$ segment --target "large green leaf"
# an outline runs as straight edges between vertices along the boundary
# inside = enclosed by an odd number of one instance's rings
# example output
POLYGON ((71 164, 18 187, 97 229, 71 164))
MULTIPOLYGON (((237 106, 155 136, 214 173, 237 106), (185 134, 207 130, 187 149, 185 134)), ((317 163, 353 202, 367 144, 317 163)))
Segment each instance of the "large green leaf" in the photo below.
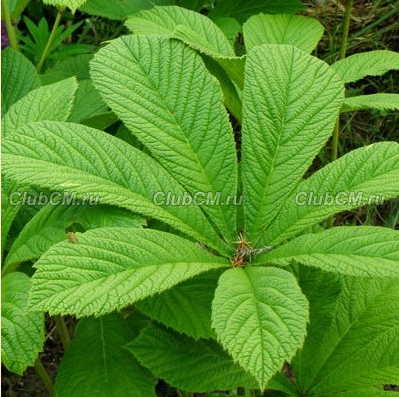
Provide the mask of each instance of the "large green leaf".
POLYGON ((322 36, 323 32, 323 27, 318 20, 296 15, 271 15, 259 14, 249 18, 243 25, 243 30, 245 47, 249 52, 253 47, 265 44, 291 44, 308 53, 312 52, 316 47, 322 36))
POLYGON ((150 369, 152 373, 178 388, 189 391, 202 392, 235 388, 239 386, 256 387, 256 381, 237 364, 233 360, 215 340, 195 340, 187 336, 152 325, 144 329, 138 338, 131 343, 127 347, 143 365, 150 369))
POLYGON ((73 244, 67 241, 52 246, 34 265, 37 269, 32 279, 33 285, 31 293, 30 306, 36 310, 43 310, 52 313, 73 314, 79 316, 94 315, 98 316, 126 306, 134 302, 168 289, 185 280, 207 271, 228 266, 228 260, 211 254, 190 241, 174 235, 149 229, 125 228, 103 228, 91 230, 83 234, 77 234, 77 243, 73 244))
POLYGON ((214 271, 203 274, 179 284, 173 288, 136 303, 136 307, 148 316, 180 332, 182 332, 196 339, 201 338, 215 338, 214 332, 211 328, 211 306, 220 273, 219 271, 214 271))
POLYGON ((155 379, 145 368, 141 367, 137 360, 123 347, 133 339, 134 333, 120 314, 111 314, 104 317, 83 319, 78 324, 72 341, 66 350, 57 374, 55 392, 56 396, 65 397, 86 397, 90 396, 103 397, 155 397, 155 379))
POLYGON ((370 75, 377 76, 382 75, 391 70, 399 70, 399 53, 393 51, 383 50, 376 50, 352 55, 334 63, 331 67, 341 78, 346 83, 354 82, 370 75))
POLYGON ((378 94, 363 95, 351 97, 346 98, 340 112, 346 112, 350 111, 367 109, 388 110, 399 110, 399 94, 389 93, 376 93, 378 94))
MULTIPOLYGON (((297 379, 297 386, 300 393, 307 395, 335 395, 340 392, 346 397, 358 395, 367 396, 361 392, 348 394, 347 390, 375 386, 394 380, 391 376, 395 374, 398 382, 398 371, 392 372, 391 367, 399 365, 399 341, 397 337, 399 329, 399 284, 397 280, 387 280, 352 278, 344 278, 342 292, 331 314, 331 324, 327 326, 323 323, 319 325, 315 323, 308 336, 303 348, 299 354, 311 358, 311 360, 302 360, 300 368, 297 364, 297 358, 292 362, 294 373, 303 372, 297 379), (366 381, 361 387, 361 377, 366 381), (383 375, 386 371, 385 382, 383 375)), ((318 307, 319 313, 326 308, 318 307)))
POLYGON ((2 51, 1 56, 1 106, 2 116, 4 116, 5 112, 16 102, 27 94, 32 90, 40 87, 40 80, 35 68, 31 62, 19 52, 14 51, 10 47, 2 51))
POLYGON ((267 245, 264 233, 291 193, 295 188, 319 151, 325 144, 332 132, 342 103, 344 88, 342 83, 324 62, 306 54, 297 48, 289 45, 265 45, 254 48, 249 54, 247 60, 243 98, 242 157, 242 169, 245 218, 245 231, 248 239, 256 246, 267 245))
POLYGON ((220 192, 220 198, 223 203, 206 203, 200 207, 208 214, 224 236, 231 240, 236 238, 235 224, 236 226, 235 208, 231 203, 227 204, 228 196, 236 194, 237 182, 236 156, 232 129, 223 105, 222 92, 216 81, 207 71, 199 55, 176 40, 151 36, 126 36, 117 40, 98 52, 91 64, 91 73, 96 86, 106 101, 127 126, 147 147, 162 165, 193 195, 197 193, 220 192))
POLYGON ((399 196, 399 144, 391 142, 381 142, 351 151, 339 159, 329 164, 298 185, 269 227, 265 234, 265 240, 268 244, 275 245, 315 225, 337 213, 381 201, 382 198, 388 200, 399 196))
POLYGON ((293 261, 297 261, 306 265, 317 267, 326 271, 348 275, 368 277, 399 277, 399 232, 388 228, 367 226, 357 227, 344 226, 330 229, 314 234, 307 234, 294 239, 279 247, 262 254, 255 261, 259 263, 272 263, 280 265, 288 265, 293 261))
POLYGON ((126 23, 128 28, 137 34, 155 35, 178 39, 193 48, 215 59, 226 71, 232 80, 241 88, 243 84, 243 77, 245 58, 241 58, 235 57, 235 52, 229 40, 218 26, 205 16, 190 10, 174 6, 168 7, 155 7, 150 10, 141 12, 129 18, 126 23))
POLYGON ((118 226, 129 227, 139 227, 145 223, 144 219, 141 217, 121 208, 102 206, 87 206, 81 205, 69 206, 61 205, 55 206, 50 204, 41 209, 28 223, 18 236, 11 247, 2 270, 2 274, 12 271, 22 262, 39 258, 43 253, 56 243, 67 239, 66 228, 79 225, 82 230, 87 230, 92 228, 118 226))
POLYGON ((124 20, 130 15, 141 10, 152 8, 155 4, 162 5, 167 5, 176 2, 172 0, 119 0, 115 1, 105 0, 87 0, 80 8, 80 10, 93 15, 97 15, 115 20, 124 20))
POLYGON ((167 7, 155 7, 150 10, 142 11, 134 15, 130 16, 126 22, 126 26, 135 34, 159 35, 177 38, 194 48, 211 56, 217 56, 234 57, 235 55, 233 48, 227 38, 216 24, 213 23, 209 18, 194 11, 175 6, 167 7))
POLYGON ((265 268, 255 268, 250 266, 244 269, 238 268, 227 270, 221 277, 215 293, 212 310, 212 324, 215 329, 221 343, 240 364, 256 378, 261 389, 264 389, 267 383, 271 378, 283 365, 285 361, 289 361, 303 342, 306 332, 306 326, 308 318, 308 304, 293 275, 283 270, 271 267, 265 268))
POLYGON ((216 6, 212 9, 209 15, 211 18, 222 17, 231 17, 235 18, 241 23, 248 19, 251 16, 262 12, 270 14, 289 14, 304 8, 304 7, 300 0, 247 0, 243 2, 240 0, 220 0, 216 2, 216 6))
POLYGON ((42 350, 45 336, 44 331, 44 317, 43 313, 35 313, 26 311, 28 299, 28 295, 31 285, 29 277, 22 273, 15 272, 5 277, 2 277, 1 282, 1 355, 2 363, 12 372, 22 375, 28 366, 33 366, 35 360, 39 352, 42 350))
POLYGON ((1 126, 2 136, 4 138, 12 134, 19 128, 30 123, 44 120, 63 121, 67 120, 71 112, 75 93, 78 87, 76 79, 72 77, 53 84, 41 87, 29 93, 13 105, 10 108, 2 120, 1 126))
POLYGON ((122 141, 103 132, 72 123, 40 122, 23 128, 2 142, 2 160, 3 172, 12 179, 61 192, 77 193, 77 197, 99 196, 99 203, 114 205, 161 220, 207 244, 221 250, 226 250, 198 206, 162 206, 154 204, 154 195, 159 192, 170 192, 182 196, 185 190, 152 158, 122 141))

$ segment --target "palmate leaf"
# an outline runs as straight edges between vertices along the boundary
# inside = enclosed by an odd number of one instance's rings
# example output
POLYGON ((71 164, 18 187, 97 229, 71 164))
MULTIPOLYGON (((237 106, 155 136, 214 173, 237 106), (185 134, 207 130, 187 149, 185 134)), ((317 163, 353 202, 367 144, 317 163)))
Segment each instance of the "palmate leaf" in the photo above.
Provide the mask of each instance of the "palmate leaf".
POLYGON ((100 228, 77 235, 78 243, 63 242, 53 246, 34 264, 37 269, 32 279, 30 307, 35 310, 43 310, 51 313, 72 314, 77 316, 102 315, 124 307, 134 302, 168 289, 185 280, 210 270, 229 266, 228 260, 209 253, 190 241, 168 233, 148 229, 126 228, 100 228))
POLYGON ((15 51, 8 47, 7 49, 3 50, 1 56, 1 78, 2 82, 1 87, 1 106, 2 116, 4 116, 5 112, 16 102, 25 96, 30 91, 40 87, 40 80, 35 68, 31 62, 19 52, 15 51))
MULTIPOLYGON (((162 165, 193 195, 199 192, 221 192, 221 201, 226 203, 227 196, 236 194, 237 182, 236 156, 232 129, 226 111, 223 106, 222 92, 216 81, 207 71, 199 55, 178 41, 154 36, 126 36, 116 40, 98 52, 91 64, 91 72, 95 84, 105 100, 126 125, 151 152, 162 165)), ((236 222, 234 205, 206 204, 200 207, 208 214, 226 239, 231 240, 236 239, 236 222)))
POLYGON ((346 98, 340 112, 345 112, 359 110, 367 109, 388 110, 399 110, 399 94, 387 93, 376 93, 378 94, 363 95, 351 97, 346 98))
POLYGON ((363 206, 382 199, 388 200, 399 196, 399 144, 392 142, 381 142, 351 151, 337 160, 329 164, 298 185, 296 189, 286 201, 284 206, 265 232, 265 240, 267 244, 274 245, 292 237, 301 232, 340 212, 363 206), (322 205, 312 205, 311 193, 316 197, 322 197, 322 205), (323 203, 328 193, 332 199, 323 203))
POLYGON ((112 314, 96 318, 82 319, 76 328, 72 342, 66 350, 57 374, 55 386, 55 392, 57 396, 68 397, 85 397, 89 396, 106 397, 112 396, 117 397, 155 397, 155 380, 151 374, 137 362, 137 360, 123 347, 133 339, 134 333, 120 314, 112 314))
POLYGON ((352 55, 348 57, 338 61, 331 65, 331 67, 340 77, 345 83, 355 82, 369 75, 375 76, 379 76, 384 74, 390 70, 399 70, 399 53, 393 51, 383 50, 376 50, 374 51, 366 52, 352 55))
MULTIPOLYGON (((396 372, 396 382, 398 371, 393 372, 391 367, 398 366, 399 362, 399 341, 397 334, 399 327, 399 284, 397 280, 366 279, 348 277, 343 280, 343 289, 331 314, 331 325, 322 324, 318 327, 317 321, 310 332, 302 350, 292 362, 294 373, 302 373, 297 379, 297 387, 301 394, 318 395, 341 395, 346 397, 359 396, 374 396, 360 390, 345 394, 345 390, 354 389, 370 388, 394 380, 393 376, 396 372), (302 354, 312 360, 303 360, 298 368, 298 360, 302 354), (362 386, 361 378, 365 379, 362 386), (312 337, 317 336, 316 342, 312 337)), ((326 309, 319 307, 320 312, 326 309)))
POLYGON ((304 9, 304 7, 300 0, 248 0, 244 2, 237 0, 219 0, 211 11, 209 15, 212 19, 218 17, 231 17, 235 18, 242 23, 251 16, 262 12, 270 14, 288 14, 296 12, 297 10, 304 9))
POLYGON ((303 342, 306 332, 306 326, 308 318, 308 303, 292 274, 281 269, 266 267, 256 268, 252 267, 230 269, 221 276, 216 290, 212 308, 212 324, 221 343, 238 363, 256 378, 261 389, 265 388, 266 384, 277 371, 282 368, 284 361, 289 361, 303 342))
POLYGON ((245 223, 246 238, 256 246, 262 246, 267 244, 264 233, 302 177, 316 155, 330 136, 343 100, 343 84, 324 62, 308 55, 293 46, 283 45, 265 45, 255 48, 249 53, 247 61, 243 97, 242 158, 242 172, 244 199, 245 223))
POLYGON ((10 108, 2 120, 1 127, 2 139, 14 133, 17 129, 30 123, 45 120, 66 121, 71 113, 75 93, 78 87, 76 79, 73 77, 50 85, 44 86, 32 91, 13 105, 10 108))
POLYGON ((239 386, 245 386, 249 388, 256 388, 257 384, 254 378, 243 370, 222 348, 216 341, 201 339, 197 341, 189 337, 151 324, 141 332, 140 336, 127 346, 128 350, 133 353, 136 358, 153 373, 177 388, 189 391, 202 392, 235 388, 239 386))
POLYGON ((2 275, 14 270, 20 263, 38 258, 48 249, 56 243, 67 239, 66 229, 73 225, 79 225, 85 230, 94 228, 114 226, 133 227, 139 227, 146 223, 142 217, 121 208, 102 206, 68 206, 60 205, 58 206, 48 205, 43 208, 31 219, 18 236, 11 247, 2 270, 2 275))
POLYGON ((337 227, 314 234, 306 234, 290 241, 283 245, 261 255, 256 259, 256 263, 272 263, 280 265, 288 265, 293 261, 297 261, 306 265, 316 267, 326 271, 348 275, 368 277, 399 277, 399 232, 388 228, 363 226, 364 227, 337 227))
POLYGON ((161 220, 201 241, 222 251, 227 251, 201 211, 198 206, 160 206, 154 204, 154 195, 158 192, 170 192, 182 196, 185 190, 154 160, 149 156, 126 143, 103 132, 73 123, 41 122, 25 127, 2 142, 2 162, 3 172, 11 179, 49 189, 71 193, 76 192, 78 198, 90 195, 99 196, 99 203, 118 206, 161 220))
POLYGON ((317 20, 297 15, 271 15, 259 14, 251 17, 244 23, 243 28, 244 40, 245 46, 248 52, 254 47, 264 44, 292 44, 299 48, 305 52, 310 53, 315 49, 323 34, 323 26, 317 20))
POLYGON ((26 312, 28 295, 31 285, 29 277, 19 272, 15 272, 5 277, 1 278, 1 360, 8 370, 20 375, 22 375, 28 366, 33 366, 35 359, 43 347, 45 337, 44 330, 44 314, 40 313, 26 312))
POLYGON ((220 271, 215 271, 202 274, 179 284, 172 288, 160 294, 155 295, 136 303, 137 308, 151 318, 164 324, 172 328, 177 331, 182 332, 196 339, 201 338, 215 338, 215 334, 211 327, 211 306, 220 273, 220 271))

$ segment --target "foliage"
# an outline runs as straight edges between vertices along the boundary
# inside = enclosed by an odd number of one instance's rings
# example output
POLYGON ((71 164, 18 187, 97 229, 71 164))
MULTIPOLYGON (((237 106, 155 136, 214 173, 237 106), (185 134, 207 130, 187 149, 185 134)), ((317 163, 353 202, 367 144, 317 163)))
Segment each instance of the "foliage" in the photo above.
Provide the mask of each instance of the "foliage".
MULTIPOLYGON (((8 238, 1 241, 6 256, 2 266, 2 348, 3 364, 18 375, 33 364, 44 343, 44 314, 77 316, 78 324, 60 366, 55 385, 56 396, 155 396, 155 383, 161 378, 182 392, 201 393, 235 389, 239 395, 270 389, 288 396, 383 396, 382 384, 399 383, 399 304, 399 233, 392 229, 374 226, 342 226, 325 229, 325 221, 336 214, 399 196, 399 143, 381 142, 351 151, 315 172, 311 164, 328 142, 340 113, 359 108, 397 108, 397 94, 345 97, 345 83, 397 68, 397 53, 376 50, 328 65, 310 54, 321 37, 321 24, 302 16, 288 15, 301 7, 300 2, 251 1, 241 8, 238 2, 221 1, 208 9, 210 17, 197 13, 204 5, 196 1, 189 10, 175 5, 150 7, 144 1, 125 22, 132 34, 112 40, 92 57, 87 55, 62 60, 40 76, 24 56, 9 49, 5 52, 4 80, 2 216, 8 238), (67 194, 76 197, 69 205, 37 204, 30 214, 9 200, 15 191, 67 194), (245 55, 236 56, 234 35, 242 28, 245 55), (313 194, 330 202, 299 201, 298 194, 307 198, 313 194), (13 235, 17 219, 23 219, 27 225, 13 235), (97 207, 86 204, 88 197, 99 196, 97 207)), ((98 7, 101 1, 89 0, 84 7, 98 7)), ((77 7, 83 2, 64 2, 56 4, 77 7)), ((117 10, 116 19, 126 17, 122 8, 117 10)))

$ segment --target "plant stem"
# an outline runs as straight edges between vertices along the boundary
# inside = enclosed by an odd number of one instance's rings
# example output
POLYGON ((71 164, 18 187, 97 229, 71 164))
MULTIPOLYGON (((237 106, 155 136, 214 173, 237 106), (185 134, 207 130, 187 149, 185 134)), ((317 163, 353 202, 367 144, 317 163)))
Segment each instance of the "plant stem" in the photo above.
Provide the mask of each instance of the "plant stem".
POLYGON ((55 322, 57 331, 61 339, 62 344, 65 350, 68 346, 70 342, 70 336, 64 320, 62 316, 58 315, 54 317, 55 322))
POLYGON ((51 32, 45 48, 42 54, 39 62, 36 67, 37 72, 40 73, 41 70, 48 55, 50 51, 51 46, 54 40, 56 32, 60 23, 63 13, 65 10, 65 8, 59 8, 58 11, 57 16, 55 21, 51 32))
MULTIPOLYGON (((349 30, 350 20, 352 10, 353 6, 353 0, 347 0, 346 4, 343 29, 342 38, 340 49, 339 58, 341 59, 345 58, 347 46, 349 30)), ((331 159, 332 161, 336 160, 338 156, 338 151, 339 129, 339 118, 338 118, 335 130, 334 129, 332 144, 332 152, 331 159)))
POLYGON ((2 18, 4 21, 6 25, 6 29, 9 42, 10 46, 13 50, 18 51, 18 43, 16 35, 15 26, 12 24, 9 10, 7 0, 1 0, 1 6, 2 18))
POLYGON ((37 357, 37 358, 34 365, 36 371, 50 395, 51 396, 53 396, 54 388, 53 382, 52 381, 48 373, 41 362, 39 357, 37 357))
POLYGON ((353 6, 353 0, 347 0, 346 2, 345 9, 344 22, 343 29, 342 38, 339 57, 341 59, 345 58, 347 46, 348 36, 349 33, 350 19, 353 6))
POLYGON ((19 17, 28 5, 30 1, 31 0, 22 0, 24 1, 17 2, 15 9, 11 16, 11 19, 14 20, 19 17))
MULTIPOLYGON (((339 55, 339 59, 345 59, 347 46, 351 14, 353 6, 353 0, 347 0, 346 2, 342 38, 339 55)), ((332 146, 331 161, 335 161, 338 157, 338 153, 339 133, 340 129, 339 114, 338 117, 333 134, 332 141, 332 146)), ((328 226, 330 229, 333 225, 334 219, 330 218, 328 222, 328 226)))

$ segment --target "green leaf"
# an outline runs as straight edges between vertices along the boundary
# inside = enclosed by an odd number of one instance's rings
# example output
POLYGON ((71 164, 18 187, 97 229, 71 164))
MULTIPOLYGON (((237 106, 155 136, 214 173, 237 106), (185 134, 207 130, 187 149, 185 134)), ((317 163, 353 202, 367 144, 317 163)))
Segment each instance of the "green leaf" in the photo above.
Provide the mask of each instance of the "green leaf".
POLYGON ((376 93, 378 94, 363 95, 345 98, 345 100, 340 112, 345 112, 359 110, 367 109, 388 110, 399 110, 399 94, 387 93, 376 93))
POLYGON ((114 20, 124 20, 130 15, 141 10, 148 9, 152 8, 156 3, 160 5, 173 3, 173 1, 163 0, 120 0, 116 1, 102 0, 87 0, 80 8, 81 11, 88 13, 92 15, 96 15, 108 18, 114 20))
MULTIPOLYGON (((341 280, 342 276, 337 275, 301 265, 296 265, 295 272, 302 291, 308 300, 310 305, 310 316, 307 331, 308 336, 305 340, 305 344, 317 346, 322 340, 324 335, 324 330, 330 325, 335 313, 336 303, 341 291, 341 280)), ((311 368, 314 362, 314 356, 315 352, 310 349, 301 349, 291 362, 291 366, 295 369, 295 375, 296 385, 303 385, 306 381, 308 374, 303 368, 311 368)))
POLYGON ((135 397, 155 397, 155 380, 149 372, 139 364, 135 358, 123 348, 135 335, 121 315, 117 314, 112 314, 103 317, 82 319, 77 326, 72 342, 66 350, 57 374, 55 389, 56 396, 69 397, 85 397, 94 395, 98 397, 124 397, 128 396, 135 397))
POLYGON ((91 80, 80 80, 78 88, 72 110, 70 115, 68 121, 78 123, 88 119, 108 113, 108 107, 102 99, 99 93, 93 84, 91 80))
POLYGON ((60 205, 56 206, 49 204, 40 210, 28 223, 20 233, 11 247, 2 270, 2 274, 12 271, 21 263, 38 258, 54 244, 67 239, 66 229, 74 225, 80 225, 83 230, 97 228, 114 226, 133 227, 140 227, 145 223, 144 219, 121 208, 108 207, 104 206, 88 206, 80 205, 70 206, 60 205))
POLYGON ((185 190, 152 158, 122 141, 106 133, 73 123, 40 122, 23 128, 2 142, 2 164, 5 175, 20 182, 71 194, 76 193, 78 198, 99 197, 99 203, 118 206, 161 220, 216 249, 226 252, 228 248, 223 245, 197 205, 183 206, 162 206, 154 204, 154 195, 158 192, 170 192, 182 196, 185 190))
POLYGON ((229 40, 230 44, 234 46, 235 42, 237 38, 238 34, 242 32, 242 29, 240 24, 236 19, 227 17, 217 18, 213 19, 213 22, 217 25, 227 38, 229 40))
POLYGON ((149 317, 170 327, 177 331, 182 332, 196 339, 201 338, 215 338, 215 334, 211 327, 211 306, 220 273, 215 271, 203 274, 179 284, 173 288, 136 303, 137 308, 149 317))
POLYGON ((2 115, 16 102, 31 91, 41 86, 40 80, 35 68, 29 60, 19 52, 14 51, 10 47, 2 51, 1 56, 1 107, 2 115))
POLYGON ((381 201, 382 199, 388 200, 399 196, 399 144, 392 142, 381 142, 351 151, 339 159, 329 164, 298 185, 269 227, 265 234, 265 240, 271 245, 275 245, 304 231, 337 213, 381 201))
POLYGON ((43 313, 26 312, 29 291, 31 284, 29 277, 22 273, 15 272, 5 277, 2 277, 1 282, 1 355, 2 363, 6 366, 8 370, 17 374, 22 375, 28 366, 33 366, 35 359, 43 347, 45 337, 44 330, 44 317, 43 313))
POLYGON ((129 17, 126 23, 127 28, 136 34, 157 35, 180 39, 191 47, 213 57, 225 56, 226 57, 234 57, 235 55, 233 48, 229 41, 217 25, 214 24, 209 18, 194 11, 175 6, 169 6, 167 7, 155 7, 150 10, 142 11, 129 17))
POLYGON ((89 61, 93 58, 92 54, 80 54, 82 55, 73 56, 58 62, 53 66, 51 68, 47 69, 45 73, 40 75, 41 80, 43 84, 51 84, 67 78, 75 76, 79 82, 81 80, 86 80, 90 79, 89 68, 89 61))
POLYGON ((264 44, 290 44, 294 45, 305 52, 310 53, 315 49, 323 34, 323 27, 318 20, 296 15, 272 15, 258 14, 250 18, 244 23, 243 28, 244 40, 245 46, 248 52, 256 46, 264 44))
POLYGON ((294 239, 283 245, 261 255, 256 259, 256 263, 272 263, 284 266, 289 264, 293 261, 297 261, 306 265, 316 267, 326 271, 348 275, 368 277, 399 277, 399 232, 388 228, 367 226, 358 227, 348 226, 336 227, 315 234, 307 234, 294 239))
POLYGON ((331 67, 340 77, 345 83, 355 82, 369 75, 375 76, 379 76, 384 74, 390 70, 399 70, 399 53, 393 51, 383 50, 376 50, 352 55, 334 63, 331 67))
POLYGON ((1 130, 3 139, 12 134, 19 128, 31 123, 43 120, 63 121, 67 120, 71 112, 75 93, 78 87, 76 79, 73 77, 53 84, 41 87, 29 93, 13 105, 10 108, 2 120, 1 130))
MULTIPOLYGON (((397 397, 397 392, 393 392, 380 390, 376 390, 375 388, 366 388, 368 389, 357 390, 345 391, 341 393, 332 393, 322 394, 323 397, 397 397)), ((316 397, 319 395, 317 394, 314 396, 316 397)))
MULTIPOLYGON (((397 280, 388 280, 353 278, 343 278, 343 288, 340 296, 331 314, 332 323, 328 326, 322 324, 318 327, 315 323, 300 353, 312 358, 312 360, 302 360, 302 366, 297 368, 295 359, 293 363, 293 369, 295 373, 301 371, 302 375, 297 386, 301 394, 318 395, 330 395, 341 392, 344 397, 344 392, 353 388, 369 387, 380 384, 383 378, 382 374, 385 369, 388 376, 384 380, 392 380, 392 371, 389 367, 398 366, 399 348, 399 341, 397 337, 399 329, 399 285, 397 280), (365 378, 366 382, 360 387, 360 378, 365 378), (316 333, 317 340, 313 340, 316 333)), ((355 396, 355 394, 346 394, 347 397, 355 396)), ((326 309, 319 307, 319 312, 326 309)))
POLYGON ((11 205, 10 200, 10 196, 13 192, 17 191, 20 187, 19 183, 14 182, 2 177, 1 182, 1 256, 3 259, 3 253, 5 248, 5 244, 9 231, 14 220, 18 212, 21 207, 20 205, 11 205))
POLYGON ((180 7, 171 6, 169 7, 154 7, 152 10, 144 11, 132 16, 127 20, 126 25, 133 33, 138 34, 163 36, 178 39, 194 49, 215 59, 226 71, 232 80, 242 89, 243 83, 243 78, 245 58, 241 58, 235 57, 234 50, 228 39, 220 28, 207 17, 193 11, 184 9, 180 7))
POLYGON ((269 14, 290 14, 305 8, 300 0, 248 0, 244 2, 237 0, 221 0, 216 2, 216 6, 211 11, 209 15, 211 19, 218 17, 232 17, 237 19, 241 24, 251 16, 263 12, 269 14))
POLYGON ((236 238, 236 224, 235 207, 227 201, 229 195, 236 194, 237 180, 236 155, 232 129, 223 102, 222 92, 217 82, 207 71, 200 56, 178 41, 152 36, 126 36, 116 40, 98 52, 91 64, 91 72, 95 84, 105 100, 126 125, 151 152, 156 159, 193 195, 197 193, 220 192, 221 203, 206 203, 200 207, 208 214, 224 236, 231 240, 236 238))
POLYGON ((285 361, 289 361, 303 342, 306 332, 306 326, 308 318, 308 304, 295 279, 291 274, 283 270, 271 267, 265 268, 246 267, 245 269, 239 268, 230 269, 222 275, 215 293, 212 310, 212 324, 222 345, 229 351, 233 358, 254 376, 257 380, 261 389, 264 389, 267 383, 271 378, 283 365, 285 361))
POLYGON ((207 271, 228 266, 228 260, 213 255, 189 241, 175 235, 148 229, 124 228, 102 228, 91 230, 83 234, 77 234, 78 243, 63 242, 53 246, 34 264, 37 269, 32 279, 33 283, 31 294, 30 306, 36 310, 43 310, 51 313, 72 314, 79 316, 93 315, 98 316, 120 309, 136 301, 166 290, 183 281, 207 271))
POLYGON ((224 389, 231 389, 239 386, 256 387, 257 382, 237 364, 233 360, 215 340, 196 340, 184 335, 152 325, 141 331, 140 336, 131 343, 127 347, 139 361, 156 375, 177 388, 189 391, 202 392, 224 389))
POLYGON ((246 238, 256 246, 262 246, 268 244, 264 234, 275 216, 282 208, 316 155, 330 137, 342 103, 344 86, 324 62, 306 54, 295 47, 286 45, 264 45, 255 48, 249 53, 247 61, 243 97, 242 158, 242 169, 246 238))
POLYGON ((75 12, 77 8, 81 7, 87 0, 44 0, 42 1, 46 4, 55 6, 59 8, 64 7, 68 7, 72 12, 73 13, 75 12))

